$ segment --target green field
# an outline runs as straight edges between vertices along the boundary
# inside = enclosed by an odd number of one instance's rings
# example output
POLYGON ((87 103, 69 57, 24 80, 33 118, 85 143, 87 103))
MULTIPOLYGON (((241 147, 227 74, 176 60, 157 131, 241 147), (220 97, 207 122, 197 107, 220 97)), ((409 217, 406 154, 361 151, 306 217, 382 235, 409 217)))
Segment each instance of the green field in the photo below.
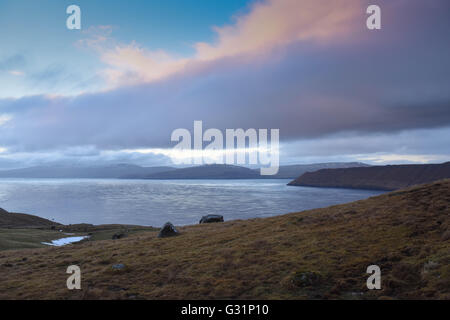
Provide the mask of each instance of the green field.
POLYGON ((49 247, 46 245, 41 244, 41 242, 48 242, 67 236, 59 232, 54 230, 36 229, 0 229, 0 250, 24 249, 29 248, 36 248, 49 247))

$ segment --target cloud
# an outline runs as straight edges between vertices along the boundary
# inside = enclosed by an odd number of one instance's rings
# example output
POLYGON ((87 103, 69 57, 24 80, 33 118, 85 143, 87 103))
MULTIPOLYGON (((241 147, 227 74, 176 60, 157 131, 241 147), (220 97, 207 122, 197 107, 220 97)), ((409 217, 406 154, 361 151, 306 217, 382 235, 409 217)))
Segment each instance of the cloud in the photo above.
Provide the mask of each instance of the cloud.
POLYGON ((215 43, 197 43, 195 46, 197 50, 196 59, 205 60, 219 59, 225 57, 251 53, 269 51, 275 47, 286 45, 296 41, 334 41, 342 35, 350 33, 357 16, 362 12, 362 2, 358 0, 337 0, 330 2, 311 0, 268 0, 270 1, 257 2, 253 4, 249 13, 234 18, 234 24, 221 27, 213 28, 217 34, 217 39, 215 43))
POLYGON ((5 71, 13 69, 20 68, 24 67, 26 64, 26 60, 24 56, 20 54, 14 54, 16 55, 9 56, 0 60, 0 71, 5 71))
POLYGON ((376 164, 393 163, 422 163, 420 164, 429 163, 435 163, 448 161, 448 155, 445 156, 441 155, 427 155, 395 154, 377 154, 379 155, 363 156, 359 158, 362 161, 369 161, 376 164))
MULTIPOLYGON (((376 134, 394 135, 421 129, 436 129, 450 126, 450 60, 450 43, 446 41, 450 28, 450 22, 443 12, 449 2, 436 0, 433 4, 423 2, 383 1, 383 29, 375 33, 368 32, 364 24, 365 11, 359 12, 361 2, 333 2, 324 8, 318 1, 272 1, 255 3, 248 14, 236 18, 233 25, 217 28, 218 38, 214 43, 199 46, 194 57, 182 58, 160 51, 147 50, 135 43, 124 45, 115 43, 109 36, 110 29, 106 28, 106 36, 97 36, 89 45, 97 48, 100 57, 107 65, 105 71, 115 89, 70 97, 45 95, 0 100, 0 114, 9 114, 13 117, 6 125, 0 126, 0 145, 12 152, 39 152, 91 146, 102 151, 120 152, 125 149, 169 148, 173 145, 170 141, 171 132, 178 128, 191 129, 195 120, 202 120, 206 128, 280 128, 280 137, 284 143, 302 140, 326 139, 341 134, 366 137, 376 134), (298 12, 298 22, 291 11, 298 12), (265 36, 253 39, 256 34, 265 36)), ((368 143, 360 142, 348 146, 353 154, 362 154, 368 143)), ((396 145, 388 153, 402 155, 402 145, 396 145)), ((443 148, 435 145, 430 154, 448 152, 443 148)), ((421 155, 420 151, 409 150, 411 154, 421 155)), ((370 151, 374 153, 383 151, 381 147, 370 151)), ((405 145, 414 144, 403 139, 405 145)), ((434 139, 432 134, 427 141, 434 139)))
POLYGON ((144 153, 125 151, 99 150, 91 146, 79 146, 56 150, 44 150, 37 152, 12 152, 5 148, 0 148, 0 168, 5 169, 28 167, 45 165, 62 166, 66 165, 73 166, 98 166, 115 164, 120 163, 131 163, 143 166, 158 166, 171 165, 172 163, 169 157, 163 155, 158 153, 144 153))
POLYGON ((22 71, 16 70, 12 70, 8 72, 10 73, 9 74, 13 75, 14 76, 23 76, 26 74, 22 71))
POLYGON ((24 56, 20 54, 16 54, 2 59, 0 57, 0 73, 2 72, 6 72, 10 75, 17 77, 21 77, 25 75, 25 72, 21 70, 26 64, 26 60, 24 56))
POLYGON ((110 86, 116 87, 124 84, 129 85, 154 81, 168 76, 181 71, 189 63, 189 59, 177 59, 166 52, 162 50, 154 51, 150 51, 140 47, 137 44, 133 43, 125 46, 117 46, 111 50, 107 50, 102 53, 101 60, 109 67, 103 73, 107 80, 110 86))
POLYGON ((305 139, 284 143, 282 149, 282 156, 285 162, 295 163, 300 159, 307 162, 323 161, 325 158, 329 161, 356 161, 368 161, 373 163, 384 162, 392 163, 396 162, 448 161, 450 158, 450 127, 434 129, 417 129, 409 130, 393 133, 368 133, 355 135, 350 133, 337 134, 319 138, 305 139))
POLYGON ((217 39, 212 43, 201 42, 194 44, 195 52, 193 56, 187 57, 180 57, 163 50, 146 50, 135 43, 127 44, 117 43, 111 36, 113 28, 109 26, 92 27, 86 33, 87 37, 77 44, 95 49, 101 56, 101 61, 108 66, 103 73, 110 87, 156 81, 183 71, 204 62, 218 60, 229 57, 247 55, 260 55, 270 52, 275 48, 299 41, 310 41, 315 42, 328 41, 338 41, 340 37, 346 36, 354 30, 357 17, 364 11, 360 0, 335 0, 331 2, 327 2, 312 0, 269 0, 255 2, 250 8, 249 13, 235 16, 233 24, 220 27, 213 27, 217 39))
POLYGON ((13 118, 9 115, 5 114, 0 114, 0 126, 4 125, 5 124, 13 118))

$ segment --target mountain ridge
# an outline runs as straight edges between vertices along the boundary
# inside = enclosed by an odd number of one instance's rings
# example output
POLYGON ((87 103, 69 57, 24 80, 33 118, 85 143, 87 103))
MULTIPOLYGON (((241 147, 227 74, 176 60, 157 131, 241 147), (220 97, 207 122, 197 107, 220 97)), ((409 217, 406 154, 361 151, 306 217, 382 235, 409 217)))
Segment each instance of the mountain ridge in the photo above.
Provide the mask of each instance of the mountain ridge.
POLYGON ((332 169, 324 169, 313 172, 308 172, 287 184, 293 186, 323 187, 342 188, 367 189, 391 191, 416 185, 431 182, 442 179, 450 178, 450 162, 446 162, 441 164, 419 164, 397 165, 379 166, 352 168, 332 169))
POLYGON ((325 168, 334 168, 367 166, 369 165, 357 162, 333 162, 329 163, 305 164, 280 166, 278 174, 270 176, 264 176, 260 175, 260 169, 252 169, 242 166, 218 164, 193 166, 182 168, 177 168, 168 166, 144 167, 132 164, 121 164, 105 166, 40 166, 17 169, 0 170, 0 178, 62 178, 105 179, 294 179, 305 172, 310 171, 314 171, 325 168))
POLYGON ((132 177, 134 178, 162 180, 167 179, 293 179, 297 177, 301 174, 308 171, 314 171, 323 168, 329 168, 368 167, 369 165, 357 162, 333 162, 329 163, 306 164, 294 165, 280 166, 279 173, 275 175, 266 176, 260 175, 260 169, 251 169, 241 166, 221 164, 216 164, 196 166, 172 170, 168 172, 160 172, 151 175, 138 177, 132 177))
POLYGON ((116 164, 118 165, 100 166, 82 166, 78 167, 72 166, 38 166, 19 169, 5 170, 0 170, 0 178, 79 178, 92 179, 99 178, 118 179, 130 175, 141 175, 150 174, 163 171, 169 171, 175 169, 175 168, 167 166, 153 167, 145 167, 129 164, 116 164))

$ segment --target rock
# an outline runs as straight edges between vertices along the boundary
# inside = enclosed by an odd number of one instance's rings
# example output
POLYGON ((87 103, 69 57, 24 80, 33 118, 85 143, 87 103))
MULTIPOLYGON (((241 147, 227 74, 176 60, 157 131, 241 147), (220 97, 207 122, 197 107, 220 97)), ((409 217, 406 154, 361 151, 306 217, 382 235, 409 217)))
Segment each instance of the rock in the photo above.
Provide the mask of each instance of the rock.
POLYGON ((437 269, 439 267, 439 263, 435 262, 430 260, 424 264, 422 273, 425 274, 426 274, 430 272, 433 270, 437 269))
POLYGON ((296 272, 292 278, 292 282, 295 286, 300 287, 305 287, 314 286, 320 283, 322 279, 321 275, 319 273, 315 272, 311 272, 307 271, 308 272, 296 272))
POLYGON ((127 236, 123 233, 117 233, 113 235, 112 238, 114 240, 120 239, 125 237, 127 236))
POLYGON ((158 236, 158 238, 162 238, 175 236, 179 234, 177 230, 173 224, 169 222, 167 222, 162 228, 159 233, 158 236))
POLYGON ((111 267, 115 270, 121 270, 125 268, 125 265, 123 264, 116 264, 111 267))
POLYGON ((9 213, 9 212, 1 208, 0 209, 0 214, 5 214, 9 213))
POLYGON ((202 217, 199 223, 201 224, 206 223, 213 223, 224 222, 224 220, 223 216, 219 215, 207 215, 202 217))

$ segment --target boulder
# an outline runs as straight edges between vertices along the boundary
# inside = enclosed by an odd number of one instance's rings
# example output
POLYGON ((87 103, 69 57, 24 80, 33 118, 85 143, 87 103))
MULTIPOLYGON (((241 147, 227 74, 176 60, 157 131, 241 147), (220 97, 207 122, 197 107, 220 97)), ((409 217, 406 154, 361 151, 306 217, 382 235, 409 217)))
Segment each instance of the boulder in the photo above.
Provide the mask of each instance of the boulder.
POLYGON ((206 223, 213 223, 224 222, 224 220, 223 216, 219 215, 207 215, 202 217, 199 223, 201 224, 206 223))
POLYGON ((167 222, 161 229, 158 235, 158 238, 162 238, 175 236, 179 234, 179 233, 173 224, 169 222, 167 222))
POLYGON ((126 266, 123 264, 116 264, 111 267, 115 270, 120 270, 125 269, 126 266))
POLYGON ((112 238, 114 240, 121 239, 127 236, 123 233, 117 233, 113 235, 112 238))
POLYGON ((300 271, 295 273, 292 279, 292 284, 293 284, 298 287, 305 287, 314 286, 318 285, 321 281, 322 280, 322 276, 317 272, 312 271, 302 272, 300 271))

